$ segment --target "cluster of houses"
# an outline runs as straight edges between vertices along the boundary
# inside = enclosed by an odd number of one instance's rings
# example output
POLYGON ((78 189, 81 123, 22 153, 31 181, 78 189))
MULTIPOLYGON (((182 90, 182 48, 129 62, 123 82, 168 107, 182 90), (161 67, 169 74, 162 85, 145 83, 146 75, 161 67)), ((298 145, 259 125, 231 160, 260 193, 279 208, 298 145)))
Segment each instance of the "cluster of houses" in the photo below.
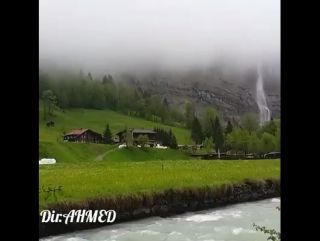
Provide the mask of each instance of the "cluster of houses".
MULTIPOLYGON (((90 129, 85 129, 81 128, 81 129, 74 130, 69 133, 68 133, 63 136, 63 140, 66 142, 77 142, 98 143, 104 143, 104 140, 103 135, 90 129)), ((148 140, 147 144, 151 146, 155 145, 156 143, 156 134, 157 133, 152 130, 142 129, 130 129, 130 132, 132 135, 133 144, 137 144, 139 140, 137 140, 140 135, 146 135, 148 136, 148 140)), ((120 144, 125 142, 125 138, 126 130, 123 130, 117 133, 116 133, 112 140, 114 144, 120 144)))
MULTIPOLYGON (((103 135, 90 129, 85 129, 81 128, 72 131, 68 133, 63 136, 63 140, 66 142, 76 142, 97 143, 105 143, 103 135)), ((138 146, 138 137, 141 135, 148 135, 148 140, 147 144, 152 147, 158 144, 163 144, 158 140, 156 140, 156 134, 153 130, 143 129, 144 128, 138 129, 128 129, 132 135, 133 144, 138 146)), ((126 130, 122 130, 115 134, 111 141, 115 144, 121 144, 125 143, 125 138, 126 130)), ((178 145, 178 150, 189 150, 187 149, 193 150, 202 149, 203 145, 178 145)))

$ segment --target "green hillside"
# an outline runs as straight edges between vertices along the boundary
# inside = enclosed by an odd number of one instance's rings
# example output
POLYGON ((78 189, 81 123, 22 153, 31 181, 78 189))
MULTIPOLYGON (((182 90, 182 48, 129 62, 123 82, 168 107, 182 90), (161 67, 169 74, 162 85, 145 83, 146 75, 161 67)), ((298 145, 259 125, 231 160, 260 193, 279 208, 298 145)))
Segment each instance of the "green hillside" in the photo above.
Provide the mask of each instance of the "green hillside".
POLYGON ((132 147, 128 149, 126 148, 117 148, 117 146, 100 144, 86 143, 79 143, 57 142, 47 142, 39 141, 39 159, 44 158, 55 158, 58 163, 81 163, 98 161, 105 162, 141 162, 157 160, 184 160, 191 158, 177 150, 165 149, 148 148, 144 148, 132 147), (101 159, 97 157, 102 156, 101 159))
POLYGON ((45 122, 43 119, 43 110, 42 101, 39 104, 39 141, 55 142, 62 137, 62 132, 64 131, 68 132, 80 128, 88 128, 100 133, 103 133, 105 126, 108 122, 112 132, 114 134, 124 129, 126 124, 129 128, 139 128, 152 129, 156 126, 163 128, 167 130, 171 129, 176 136, 178 143, 185 143, 186 139, 190 137, 190 131, 179 127, 172 127, 133 117, 122 115, 112 111, 106 110, 98 110, 78 109, 68 110, 64 113, 61 111, 56 111, 54 116, 49 116, 45 122), (51 120, 55 122, 55 127, 47 127, 46 122, 51 120))
POLYGON ((44 158, 54 158, 60 163, 72 163, 91 162, 98 156, 104 153, 117 147, 115 146, 99 144, 85 143, 76 143, 54 142, 47 142, 39 141, 39 159, 44 158))

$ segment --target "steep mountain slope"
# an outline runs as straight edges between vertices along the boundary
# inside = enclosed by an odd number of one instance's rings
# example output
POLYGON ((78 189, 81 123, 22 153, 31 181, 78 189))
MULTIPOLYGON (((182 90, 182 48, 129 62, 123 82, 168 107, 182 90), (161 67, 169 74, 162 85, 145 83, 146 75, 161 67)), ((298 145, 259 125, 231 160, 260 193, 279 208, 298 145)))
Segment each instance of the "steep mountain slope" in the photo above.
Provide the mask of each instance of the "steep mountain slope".
MULTIPOLYGON (((202 115, 205 107, 212 106, 223 112, 224 120, 233 120, 237 122, 245 113, 254 113, 259 114, 259 109, 256 100, 256 90, 257 74, 253 68, 246 71, 237 73, 225 73, 221 71, 212 70, 206 71, 195 71, 181 74, 173 73, 157 73, 147 76, 143 76, 139 78, 132 76, 126 79, 128 83, 135 86, 140 89, 149 91, 154 94, 164 95, 170 105, 183 109, 185 101, 189 100, 195 104, 197 115, 202 115)), ((268 107, 271 111, 271 116, 275 118, 280 117, 280 79, 274 72, 264 70, 264 86, 268 107)))

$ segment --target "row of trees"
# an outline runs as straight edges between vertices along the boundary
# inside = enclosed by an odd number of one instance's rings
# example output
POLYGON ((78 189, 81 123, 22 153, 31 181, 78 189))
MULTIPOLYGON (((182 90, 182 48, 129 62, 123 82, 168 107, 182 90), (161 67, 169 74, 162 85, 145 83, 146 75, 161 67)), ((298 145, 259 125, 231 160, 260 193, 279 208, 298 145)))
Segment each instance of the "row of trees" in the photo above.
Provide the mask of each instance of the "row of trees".
POLYGON ((265 153, 273 151, 280 151, 280 135, 281 131, 280 126, 280 120, 271 120, 263 125, 260 125, 258 116, 253 114, 248 114, 243 117, 239 126, 234 127, 229 120, 226 126, 222 125, 221 118, 221 114, 213 108, 207 108, 203 120, 200 120, 195 116, 191 124, 191 139, 197 144, 203 143, 206 149, 210 150, 214 148, 216 152, 233 150, 236 152, 242 151, 245 153, 265 153))
POLYGON ((161 142, 163 146, 167 146, 171 148, 172 149, 177 149, 178 145, 177 142, 176 137, 171 130, 167 131, 161 128, 156 127, 152 130, 157 133, 155 138, 156 142, 161 142))
MULTIPOLYGON (((168 101, 165 96, 153 95, 148 91, 137 88, 130 84, 126 86, 124 82, 118 81, 114 81, 111 75, 104 76, 101 80, 93 80, 90 73, 85 77, 81 72, 78 76, 68 77, 57 79, 44 74, 39 74, 39 97, 45 104, 45 110, 44 119, 46 119, 46 113, 53 114, 55 107, 62 109, 73 108, 96 109, 109 109, 124 114, 138 117, 172 126, 180 126, 191 129, 195 114, 195 107, 192 102, 186 101, 185 106, 183 111, 177 109, 169 105, 168 101)), ((221 113, 217 112, 214 108, 207 108, 207 116, 212 117, 217 113, 221 120, 221 113)), ((209 121, 205 119, 204 122, 206 123, 209 121)))
POLYGON ((128 115, 134 116, 161 123, 174 126, 186 126, 186 116, 180 111, 168 105, 167 99, 156 95, 152 95, 147 91, 140 88, 135 88, 131 86, 126 86, 121 81, 114 82, 112 75, 104 76, 102 80, 93 80, 90 73, 86 78, 82 75, 57 79, 44 74, 39 74, 39 98, 43 100, 47 105, 45 108, 47 111, 47 106, 56 106, 62 109, 73 108, 96 109, 107 109, 119 112, 128 115))

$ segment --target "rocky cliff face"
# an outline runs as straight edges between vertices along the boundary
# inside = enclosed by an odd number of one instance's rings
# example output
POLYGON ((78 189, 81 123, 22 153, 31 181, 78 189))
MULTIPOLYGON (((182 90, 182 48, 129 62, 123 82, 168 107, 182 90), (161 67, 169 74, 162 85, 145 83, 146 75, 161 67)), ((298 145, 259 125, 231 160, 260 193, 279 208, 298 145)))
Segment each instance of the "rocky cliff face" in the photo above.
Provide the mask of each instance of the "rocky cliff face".
MULTIPOLYGON (((247 113, 254 113, 259 114, 259 109, 256 100, 256 73, 252 71, 245 74, 233 75, 217 74, 207 73, 195 73, 178 76, 177 75, 161 74, 145 78, 140 81, 130 79, 131 83, 154 94, 165 95, 170 105, 183 109, 185 101, 188 100, 194 103, 198 115, 202 115, 205 108, 209 106, 213 106, 222 112, 225 121, 230 120, 238 122, 243 115, 247 113)), ((275 118, 280 117, 280 80, 271 75, 265 74, 265 91, 268 107, 271 111, 271 116, 275 118)))

